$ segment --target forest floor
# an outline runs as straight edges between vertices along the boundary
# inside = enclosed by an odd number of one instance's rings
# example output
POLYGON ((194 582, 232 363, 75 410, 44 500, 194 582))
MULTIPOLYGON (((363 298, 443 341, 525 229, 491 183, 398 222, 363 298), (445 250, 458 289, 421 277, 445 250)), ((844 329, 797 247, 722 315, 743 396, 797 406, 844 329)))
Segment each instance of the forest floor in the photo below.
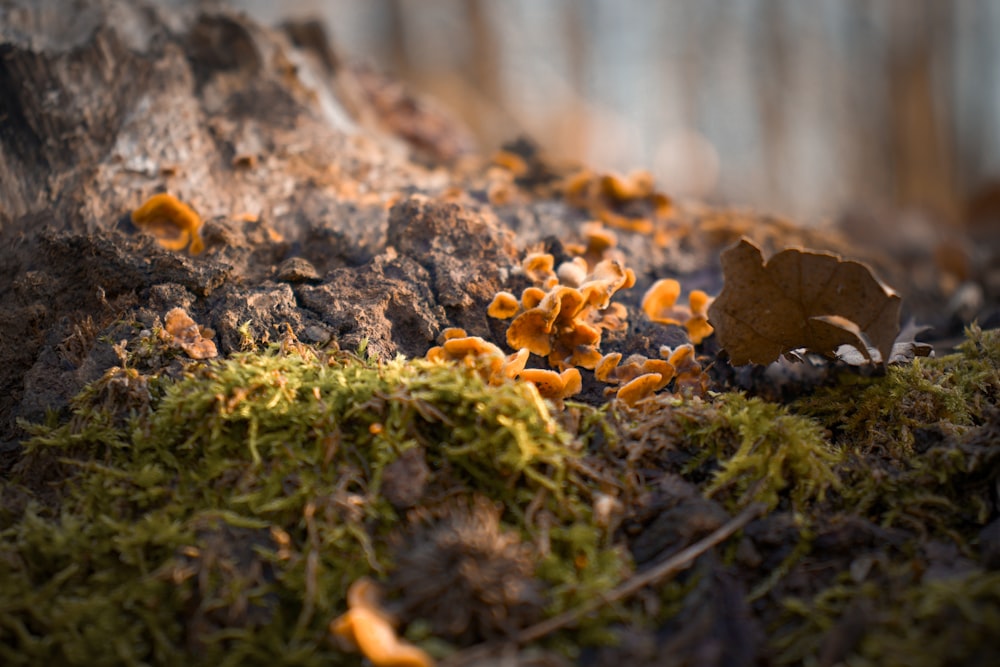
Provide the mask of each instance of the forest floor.
POLYGON ((470 153, 468 136, 448 114, 394 82, 341 60, 314 23, 270 29, 223 10, 180 12, 109 0, 77 12, 0 2, 0 657, 4 664, 362 664, 362 652, 375 665, 664 665, 993 665, 1000 656, 1000 305, 995 244, 949 232, 901 237, 864 223, 806 229, 778 217, 674 201, 641 172, 619 177, 549 160, 529 141, 518 139, 490 159, 470 153))

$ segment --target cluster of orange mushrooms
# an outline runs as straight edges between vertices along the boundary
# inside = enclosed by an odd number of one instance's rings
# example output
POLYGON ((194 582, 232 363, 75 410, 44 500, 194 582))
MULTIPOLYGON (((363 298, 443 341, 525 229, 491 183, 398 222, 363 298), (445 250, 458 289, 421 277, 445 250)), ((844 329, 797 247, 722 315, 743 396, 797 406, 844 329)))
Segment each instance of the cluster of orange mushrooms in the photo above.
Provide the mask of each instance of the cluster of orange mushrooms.
POLYGON ((599 348, 605 331, 623 331, 627 326, 627 308, 610 300, 618 291, 635 286, 634 271, 623 266, 615 234, 596 221, 582 227, 584 243, 566 245, 573 258, 556 266, 552 254, 530 251, 521 263, 522 273, 534 283, 517 296, 504 290, 497 294, 487 310, 490 317, 511 321, 506 332, 507 344, 516 351, 509 355, 492 343, 459 329, 449 329, 442 333, 442 344, 429 350, 427 359, 459 361, 477 369, 491 385, 517 378, 533 383, 541 395, 557 403, 581 392, 583 385, 580 369, 592 370, 597 380, 610 386, 604 391, 631 405, 673 383, 675 390, 702 393, 707 390, 708 380, 695 356, 694 346, 713 332, 706 315, 712 298, 702 291, 691 292, 688 307, 676 303, 681 287, 676 280, 666 279, 655 282, 643 297, 642 308, 651 321, 685 326, 692 342, 673 349, 663 346, 658 360, 635 354, 623 360, 621 353, 603 354, 599 348), (531 354, 544 358, 552 370, 526 367, 531 354))

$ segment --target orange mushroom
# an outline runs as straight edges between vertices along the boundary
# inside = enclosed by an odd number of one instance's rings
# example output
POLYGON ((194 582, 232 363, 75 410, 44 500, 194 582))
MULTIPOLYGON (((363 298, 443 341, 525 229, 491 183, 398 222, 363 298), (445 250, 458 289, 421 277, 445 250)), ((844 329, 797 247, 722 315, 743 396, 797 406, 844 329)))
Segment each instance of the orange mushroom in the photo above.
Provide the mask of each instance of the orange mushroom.
POLYGON ((661 384, 663 379, 659 373, 649 373, 640 375, 618 389, 616 398, 629 405, 633 405, 640 400, 653 394, 661 384))
POLYGON ((500 149, 493 157, 492 163, 509 171, 515 176, 524 176, 528 171, 528 164, 522 156, 514 152, 500 149))
POLYGON ((694 344, 700 344, 703 340, 714 332, 714 328, 708 323, 708 309, 714 299, 701 290, 693 290, 689 296, 689 302, 692 315, 685 324, 689 337, 694 344))
POLYGON ((525 311, 516 317, 508 327, 506 334, 508 344, 515 349, 525 348, 538 355, 545 356, 551 352, 551 333, 554 316, 539 307, 536 307, 525 311))
POLYGON ((206 337, 206 331, 199 327, 183 308, 177 307, 167 312, 164 321, 163 337, 172 344, 183 349, 186 354, 193 359, 200 360, 216 357, 218 353, 215 343, 206 337))
POLYGON ((646 374, 654 373, 661 375, 661 381, 653 390, 658 391, 666 387, 674 377, 675 373, 675 367, 668 361, 660 359, 647 359, 642 365, 642 371, 646 374))
POLYGON ((149 198, 138 208, 132 211, 131 220, 137 227, 152 234, 160 245, 169 250, 182 250, 187 246, 191 255, 199 255, 204 249, 204 242, 200 234, 202 220, 195 211, 172 195, 165 193, 159 193, 149 198))
POLYGON ((582 208, 588 207, 591 197, 591 192, 594 180, 594 174, 588 170, 582 170, 568 177, 562 184, 562 191, 565 198, 570 205, 582 208))
POLYGON ((521 302, 523 307, 527 310, 535 307, 539 305, 546 295, 545 290, 533 286, 525 289, 522 293, 521 302))
POLYGON ((463 329, 458 327, 447 327, 441 333, 441 339, 445 341, 457 338, 462 338, 467 336, 467 332, 463 329))
POLYGON ((519 309, 519 304, 517 298, 509 292, 502 291, 497 293, 487 309, 487 314, 491 317, 498 319, 509 319, 515 316, 519 309))
POLYGON ((653 283, 642 298, 641 308, 651 320, 660 323, 682 325, 682 320, 678 318, 685 318, 689 315, 688 311, 675 308, 675 303, 681 292, 681 287, 679 281, 672 279, 661 279, 653 283))
POLYGON ((426 353, 426 358, 431 361, 447 361, 462 362, 468 367, 476 369, 484 380, 495 386, 515 377, 523 370, 530 354, 529 349, 521 349, 510 355, 505 355, 498 346, 477 336, 465 336, 464 329, 445 329, 443 345, 433 347, 426 353), (449 336, 449 332, 461 332, 461 337, 449 336))
POLYGON ((398 638, 390 618, 379 606, 374 582, 364 576, 352 584, 347 593, 348 611, 330 622, 329 630, 348 650, 359 650, 376 667, 433 667, 435 661, 423 650, 398 638))
POLYGON ((554 271, 554 257, 548 253, 532 252, 527 255, 522 262, 522 268, 529 279, 536 283, 551 285, 547 283, 556 278, 554 271))
POLYGON ((595 378, 599 381, 607 383, 613 381, 613 374, 622 358, 622 354, 617 352, 607 354, 603 357, 594 368, 595 378))
POLYGON ((675 349, 663 345, 660 349, 660 356, 668 359, 668 361, 676 370, 674 382, 676 390, 687 391, 698 394, 703 394, 707 391, 710 384, 710 379, 704 371, 696 358, 693 344, 682 344, 675 349))
POLYGON ((578 393, 582 390, 582 376, 577 368, 570 368, 559 373, 550 370, 540 369, 525 369, 518 376, 523 380, 533 383, 542 397, 557 401, 567 398, 578 393))
POLYGON ((689 296, 690 307, 674 305, 681 291, 680 283, 673 279, 662 279, 654 283, 647 291, 643 298, 641 306, 643 310, 651 320, 665 324, 683 325, 687 329, 690 340, 695 344, 699 344, 714 331, 707 318, 707 311, 713 300, 702 290, 693 290, 689 296))

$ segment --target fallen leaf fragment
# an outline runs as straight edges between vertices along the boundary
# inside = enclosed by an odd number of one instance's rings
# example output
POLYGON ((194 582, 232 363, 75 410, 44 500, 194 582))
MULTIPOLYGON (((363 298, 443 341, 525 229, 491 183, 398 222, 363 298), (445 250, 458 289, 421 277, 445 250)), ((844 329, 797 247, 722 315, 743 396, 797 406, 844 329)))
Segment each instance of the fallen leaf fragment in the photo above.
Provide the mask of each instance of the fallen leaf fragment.
POLYGON ((888 359, 899 328, 900 297, 877 279, 865 265, 826 253, 786 248, 765 263, 760 250, 745 238, 722 254, 721 260, 724 277, 724 288, 708 309, 709 320, 714 327, 720 345, 727 350, 734 366, 748 363, 769 364, 783 354, 801 348, 832 358, 841 345, 850 345, 867 357, 869 346, 878 350, 882 359, 888 359))
POLYGON ((168 311, 165 317, 164 332, 164 338, 170 343, 182 349, 190 358, 199 360, 216 357, 218 353, 215 343, 204 336, 201 329, 187 313, 184 309, 179 307, 168 311))

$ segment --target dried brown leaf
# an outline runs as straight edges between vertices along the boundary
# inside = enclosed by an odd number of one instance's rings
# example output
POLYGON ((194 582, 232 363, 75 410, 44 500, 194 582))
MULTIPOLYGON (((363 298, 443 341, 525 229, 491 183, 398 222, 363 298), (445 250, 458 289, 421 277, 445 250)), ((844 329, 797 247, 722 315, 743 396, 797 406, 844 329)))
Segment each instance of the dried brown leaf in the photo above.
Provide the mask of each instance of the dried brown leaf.
POLYGON ((785 353, 801 348, 832 358, 840 345, 852 345, 868 358, 868 347, 878 349, 882 359, 888 359, 899 328, 900 297, 877 279, 866 265, 825 253, 788 248, 776 254, 765 264, 760 249, 743 238, 739 243, 725 251, 721 258, 724 280, 723 290, 709 309, 709 320, 715 328, 720 345, 727 350, 734 365, 750 363, 769 364, 785 353))

